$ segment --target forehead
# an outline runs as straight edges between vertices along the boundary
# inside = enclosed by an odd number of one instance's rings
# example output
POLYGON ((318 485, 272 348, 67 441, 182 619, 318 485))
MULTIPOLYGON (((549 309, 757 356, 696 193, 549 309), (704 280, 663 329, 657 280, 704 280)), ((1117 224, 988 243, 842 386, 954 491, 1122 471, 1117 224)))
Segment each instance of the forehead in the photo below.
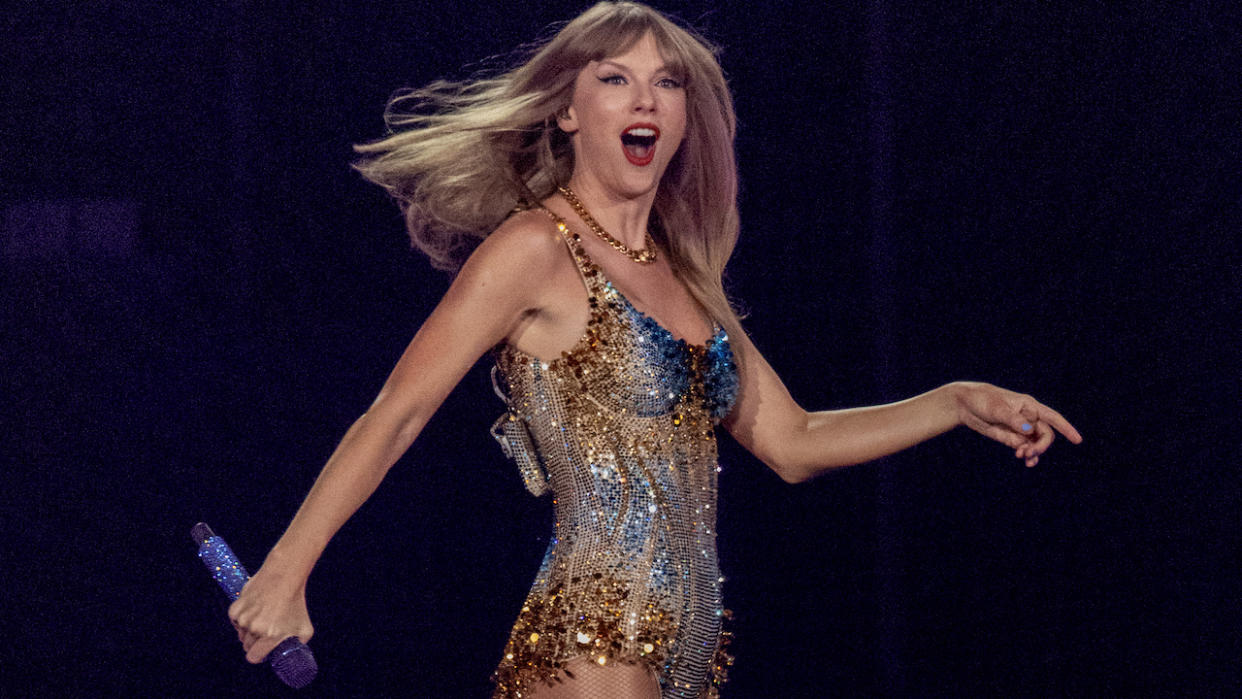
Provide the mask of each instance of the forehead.
POLYGON ((663 47, 652 32, 648 31, 636 38, 624 43, 618 42, 618 46, 603 53, 603 55, 590 62, 588 67, 606 62, 618 64, 627 67, 648 67, 665 70, 675 73, 682 73, 681 62, 669 51, 663 47))

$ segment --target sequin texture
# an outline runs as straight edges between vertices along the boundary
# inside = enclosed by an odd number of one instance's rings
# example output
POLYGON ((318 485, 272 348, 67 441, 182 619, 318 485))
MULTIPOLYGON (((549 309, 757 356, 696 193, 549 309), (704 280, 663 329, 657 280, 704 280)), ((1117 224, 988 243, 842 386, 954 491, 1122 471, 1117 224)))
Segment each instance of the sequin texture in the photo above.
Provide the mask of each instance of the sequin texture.
POLYGON ((591 314, 586 331, 575 347, 553 361, 541 361, 505 344, 496 349, 498 385, 510 408, 492 430, 508 455, 515 459, 532 494, 552 491, 555 515, 554 532, 531 590, 515 624, 495 676, 497 698, 529 696, 529 690, 552 679, 568 660, 584 656, 600 664, 619 662, 649 664, 661 679, 662 699, 716 697, 731 659, 724 650, 729 635, 720 628, 728 613, 722 606, 715 538, 717 463, 714 423, 728 414, 737 393, 736 369, 726 333, 719 328, 704 346, 682 342, 631 304, 587 257, 577 237, 557 220, 587 288, 591 314))

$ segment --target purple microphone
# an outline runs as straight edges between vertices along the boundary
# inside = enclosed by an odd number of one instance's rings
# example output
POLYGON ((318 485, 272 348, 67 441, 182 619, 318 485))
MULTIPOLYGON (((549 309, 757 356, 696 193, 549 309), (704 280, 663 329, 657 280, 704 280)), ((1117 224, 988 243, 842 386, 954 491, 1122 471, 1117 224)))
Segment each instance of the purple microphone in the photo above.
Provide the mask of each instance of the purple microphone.
MULTIPOLYGON (((198 555, 231 600, 236 600, 250 576, 224 540, 213 533, 209 526, 200 522, 191 529, 191 536, 199 548, 198 555)), ((298 690, 305 687, 315 678, 318 668, 310 649, 296 637, 285 638, 266 658, 276 675, 288 686, 298 690)))

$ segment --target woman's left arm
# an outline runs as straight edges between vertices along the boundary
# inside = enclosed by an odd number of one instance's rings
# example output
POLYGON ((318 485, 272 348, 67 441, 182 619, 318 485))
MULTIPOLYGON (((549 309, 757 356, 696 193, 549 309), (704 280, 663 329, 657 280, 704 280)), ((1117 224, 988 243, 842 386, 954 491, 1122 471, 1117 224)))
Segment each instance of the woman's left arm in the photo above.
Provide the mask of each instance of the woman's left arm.
POLYGON ((724 423, 736 439, 788 483, 803 482, 833 468, 861 463, 883 457, 935 437, 961 424, 1015 449, 1015 456, 1033 467, 1059 432, 1076 445, 1083 440, 1075 428, 1054 410, 1030 397, 985 383, 954 382, 906 400, 890 404, 833 411, 807 412, 794 401, 785 386, 747 337, 732 340, 735 352, 740 353, 740 386, 737 404, 724 423))

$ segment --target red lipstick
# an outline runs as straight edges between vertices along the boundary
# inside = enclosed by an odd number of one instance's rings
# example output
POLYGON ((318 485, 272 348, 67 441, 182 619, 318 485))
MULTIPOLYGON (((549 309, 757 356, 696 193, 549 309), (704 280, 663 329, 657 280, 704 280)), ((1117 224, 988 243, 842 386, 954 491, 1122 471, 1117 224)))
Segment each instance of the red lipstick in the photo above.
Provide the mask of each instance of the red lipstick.
POLYGON ((636 123, 627 127, 621 134, 622 149, 628 161, 637 166, 646 166, 652 162, 660 134, 659 128, 655 125, 650 123, 636 123))

